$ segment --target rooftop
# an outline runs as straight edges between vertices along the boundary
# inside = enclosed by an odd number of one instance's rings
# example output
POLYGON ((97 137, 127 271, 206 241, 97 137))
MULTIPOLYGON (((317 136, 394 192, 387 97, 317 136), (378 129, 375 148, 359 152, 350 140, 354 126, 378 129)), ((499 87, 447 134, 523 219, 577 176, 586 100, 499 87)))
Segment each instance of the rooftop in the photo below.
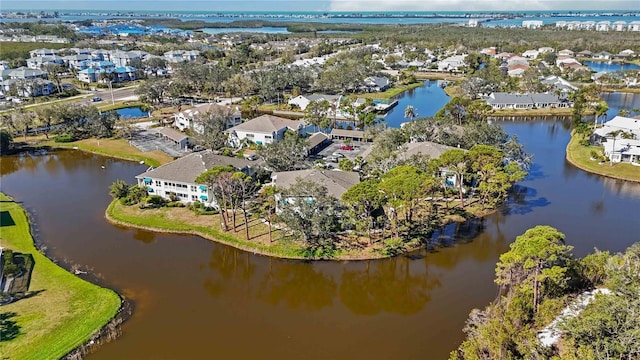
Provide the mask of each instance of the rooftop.
POLYGON ((360 176, 357 172, 321 170, 317 169, 304 170, 281 172, 277 172, 273 173, 272 178, 276 186, 283 188, 287 188, 296 183, 297 179, 313 182, 325 186, 328 194, 340 200, 343 193, 347 191, 352 186, 360 182, 360 176))
POLYGON ((278 132, 284 128, 288 128, 297 131, 301 125, 299 121, 287 119, 271 115, 263 115, 245 122, 226 130, 230 132, 237 131, 249 132, 266 133, 278 132))

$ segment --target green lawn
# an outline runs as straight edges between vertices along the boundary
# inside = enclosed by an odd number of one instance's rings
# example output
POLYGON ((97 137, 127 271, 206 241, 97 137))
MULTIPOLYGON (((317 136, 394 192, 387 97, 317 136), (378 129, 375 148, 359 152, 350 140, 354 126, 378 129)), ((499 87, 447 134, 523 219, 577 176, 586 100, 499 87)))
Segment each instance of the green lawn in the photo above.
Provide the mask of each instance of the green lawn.
POLYGON ((22 207, 4 194, 0 192, 0 209, 3 213, 3 220, 0 226, 0 246, 20 252, 33 254, 35 265, 29 290, 35 295, 1 307, 0 312, 6 320, 0 329, 6 336, 0 336, 0 357, 14 359, 58 359, 88 340, 92 334, 101 328, 117 313, 121 302, 119 296, 111 290, 99 287, 77 277, 55 264, 35 249, 30 232, 29 221, 22 207), (7 330, 17 330, 17 336, 8 336, 7 330), (14 221, 4 221, 10 218, 14 221))
POLYGON ((575 166, 586 171, 614 178, 632 181, 640 182, 640 167, 625 163, 614 163, 612 167, 610 163, 599 164, 597 160, 591 160, 591 151, 594 150, 601 154, 601 147, 597 146, 584 146, 579 143, 583 136, 574 132, 566 149, 566 159, 575 166))
POLYGON ((387 100, 393 98, 398 95, 406 91, 422 86, 424 82, 418 82, 406 85, 400 85, 392 87, 382 92, 356 94, 356 97, 362 97, 374 100, 387 100))

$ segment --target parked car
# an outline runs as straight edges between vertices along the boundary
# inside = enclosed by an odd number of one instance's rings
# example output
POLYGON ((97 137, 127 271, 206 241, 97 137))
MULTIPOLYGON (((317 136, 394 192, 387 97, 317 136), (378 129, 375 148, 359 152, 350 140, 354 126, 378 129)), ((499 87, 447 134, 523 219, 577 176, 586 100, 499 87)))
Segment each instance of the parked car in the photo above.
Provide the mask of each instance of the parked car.
POLYGON ((251 154, 249 155, 245 155, 245 159, 250 160, 248 161, 253 161, 257 159, 257 156, 255 154, 251 154))
POLYGON ((337 152, 333 152, 335 153, 332 153, 332 156, 337 158, 341 158, 345 157, 345 155, 341 153, 337 152))
POLYGON ((344 150, 349 151, 353 150, 353 147, 349 145, 348 145, 345 144, 340 146, 340 150, 344 150))
POLYGON ((324 159, 324 160, 329 162, 338 163, 338 158, 334 156, 330 156, 324 159))
POLYGON ((102 101, 102 98, 98 97, 94 97, 90 100, 93 102, 98 102, 102 101))

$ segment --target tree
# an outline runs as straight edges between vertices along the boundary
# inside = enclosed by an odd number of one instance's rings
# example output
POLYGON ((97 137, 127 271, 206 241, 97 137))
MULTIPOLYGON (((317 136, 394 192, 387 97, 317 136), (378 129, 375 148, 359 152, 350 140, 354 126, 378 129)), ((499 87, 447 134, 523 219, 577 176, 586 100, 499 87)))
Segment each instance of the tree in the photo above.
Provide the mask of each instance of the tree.
POLYGON ((613 143, 612 144, 612 148, 609 157, 610 162, 610 166, 613 166, 613 156, 616 150, 615 145, 617 137, 623 133, 625 131, 618 129, 620 130, 615 130, 608 133, 606 135, 612 139, 613 143))
POLYGON ((564 243, 564 234, 549 226, 536 226, 517 238, 510 246, 510 250, 500 256, 496 269, 496 283, 507 288, 510 292, 526 286, 530 288, 533 296, 532 301, 533 312, 536 313, 542 294, 549 292, 555 287, 562 287, 567 277, 566 273, 569 266, 572 247, 564 243))
POLYGON ((464 207, 463 186, 464 177, 467 172, 468 165, 467 161, 468 159, 466 153, 460 149, 452 149, 443 153, 439 158, 435 160, 440 167, 443 167, 454 174, 456 179, 456 184, 459 190, 459 196, 461 207, 464 207))
POLYGON ((338 166, 340 170, 345 171, 353 171, 354 165, 353 161, 349 159, 345 158, 341 158, 338 163, 338 166))
POLYGON ((407 165, 403 165, 394 168, 390 171, 382 176, 381 182, 378 187, 386 197, 388 203, 392 208, 392 212, 396 239, 398 236, 398 213, 400 208, 404 208, 405 216, 405 222, 411 224, 413 218, 413 214, 417 203, 423 196, 425 188, 426 175, 422 170, 412 166, 407 165))
POLYGON ((305 109, 303 120, 306 123, 313 126, 317 130, 320 125, 326 123, 328 112, 330 105, 328 101, 324 100, 322 101, 313 101, 309 103, 305 109))
POLYGON ((214 166, 198 176, 195 180, 196 183, 201 184, 205 184, 213 194, 216 203, 218 207, 222 226, 224 231, 228 231, 227 209, 231 202, 232 184, 232 179, 235 169, 231 166, 214 166))
POLYGON ((110 186, 110 195, 115 199, 119 199, 124 198, 128 195, 129 187, 129 186, 124 180, 118 179, 110 186))
POLYGON ((335 245, 332 240, 334 234, 339 228, 339 216, 340 210, 339 201, 327 194, 327 188, 314 182, 298 179, 294 184, 285 189, 281 189, 281 212, 278 218, 287 225, 289 229, 300 236, 313 252, 325 255, 331 254, 335 245))
POLYGON ((305 149, 307 145, 307 140, 301 137, 294 131, 287 130, 284 135, 284 138, 277 142, 275 142, 261 146, 257 150, 257 155, 264 159, 266 165, 275 171, 289 171, 297 168, 305 157, 305 149))
POLYGON ((418 116, 417 110, 411 105, 409 105, 405 108, 404 113, 404 117, 410 119, 408 120, 413 121, 414 118, 418 116))
POLYGON ((1 128, 0 133, 0 155, 5 155, 11 147, 13 142, 13 138, 11 134, 6 130, 1 128))
POLYGON ((228 135, 225 131, 227 123, 227 117, 223 111, 218 110, 213 112, 202 114, 195 114, 193 120, 194 124, 193 129, 193 137, 196 143, 210 149, 217 150, 222 148, 227 145, 228 139, 228 135))
POLYGON ((598 120, 601 116, 605 115, 609 108, 606 102, 603 101, 598 103, 595 107, 594 122, 594 132, 596 129, 598 124, 598 120))
POLYGON ((348 189, 342 196, 342 201, 348 208, 351 215, 347 218, 353 222, 358 230, 366 229, 369 240, 369 244, 373 244, 371 231, 374 227, 374 216, 375 212, 381 209, 387 200, 378 187, 380 181, 373 179, 368 179, 357 184, 348 189))

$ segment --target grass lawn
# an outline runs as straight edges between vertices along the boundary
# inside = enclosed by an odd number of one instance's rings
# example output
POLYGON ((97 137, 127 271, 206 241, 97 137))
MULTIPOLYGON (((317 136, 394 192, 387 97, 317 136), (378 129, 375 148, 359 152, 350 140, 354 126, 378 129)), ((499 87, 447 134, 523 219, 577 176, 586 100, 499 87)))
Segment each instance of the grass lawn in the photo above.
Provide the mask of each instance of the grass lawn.
POLYGON ((496 117, 505 116, 557 116, 555 115, 570 116, 573 112, 573 108, 545 108, 543 109, 536 109, 518 110, 514 109, 496 110, 492 112, 491 116, 498 116, 496 117))
POLYGON ((40 143, 40 145, 64 148, 70 148, 77 147, 82 150, 94 153, 128 160, 139 161, 144 161, 147 165, 156 167, 174 160, 172 157, 161 151, 157 150, 149 152, 143 152, 131 145, 124 139, 101 139, 91 138, 68 143, 57 143, 52 140, 46 142, 40 143))
MULTIPOLYGON (((0 312, 9 324, 13 324, 12 328, 17 330, 17 335, 14 331, 11 336, 5 331, 8 327, 3 326, 3 333, 0 337, 0 354, 1 358, 22 359, 58 359, 88 340, 92 334, 106 324, 117 312, 120 306, 120 298, 115 292, 90 283, 77 277, 58 266, 36 250, 29 229, 28 219, 22 207, 4 194, 0 192, 0 211, 8 212, 14 224, 7 222, 0 224, 0 246, 20 252, 33 254, 35 262, 30 289, 35 295, 1 307, 0 312)), ((3 219, 9 218, 5 213, 3 219)))
POLYGON ((569 162, 575 166, 585 171, 614 178, 632 181, 640 182, 640 167, 625 163, 614 163, 612 167, 610 163, 599 164, 598 160, 591 160, 591 151, 594 150, 601 154, 601 147, 595 146, 584 146, 579 143, 583 136, 574 132, 566 149, 566 157, 569 162))
POLYGON ((393 98, 398 95, 408 90, 416 88, 422 86, 424 82, 418 82, 406 85, 400 85, 390 88, 385 91, 372 93, 356 94, 357 97, 361 97, 370 99, 375 100, 384 100, 393 98))

